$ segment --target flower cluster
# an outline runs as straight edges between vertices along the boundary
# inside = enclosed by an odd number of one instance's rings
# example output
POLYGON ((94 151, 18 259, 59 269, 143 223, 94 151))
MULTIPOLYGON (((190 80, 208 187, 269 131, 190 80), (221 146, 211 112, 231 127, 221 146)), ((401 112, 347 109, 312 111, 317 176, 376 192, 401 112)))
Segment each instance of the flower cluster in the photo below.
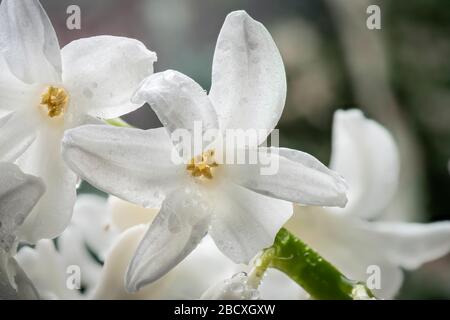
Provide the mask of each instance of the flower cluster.
POLYGON ((212 87, 208 93, 190 77, 172 70, 152 74, 157 55, 136 39, 110 36, 100 36, 76 40, 60 49, 57 37, 49 19, 38 1, 2 0, 0 9, 0 298, 11 299, 148 299, 305 298, 305 291, 286 275, 267 269, 264 281, 253 273, 259 253, 272 245, 278 232, 284 226, 314 249, 352 280, 367 281, 366 268, 374 264, 382 269, 381 287, 372 288, 377 297, 392 298, 398 290, 402 279, 401 267, 413 269, 450 251, 450 224, 446 222, 425 225, 383 221, 380 217, 396 192, 399 169, 398 151, 393 138, 381 125, 364 117, 359 110, 336 111, 333 127, 333 150, 330 169, 308 153, 265 144, 283 112, 286 96, 286 76, 281 56, 268 30, 243 11, 232 12, 226 18, 217 40, 212 69, 212 87), (148 102, 164 126, 148 130, 110 125, 107 121, 138 109, 148 102), (109 195, 107 200, 95 195, 76 195, 81 179, 109 195), (249 160, 253 157, 277 164, 275 170, 264 171, 266 163, 249 160), (251 134, 231 145, 235 132, 251 134), (229 162, 241 154, 247 161, 229 162), (190 142, 187 146, 180 138, 187 136, 190 142), (81 279, 77 279, 77 268, 83 271, 81 279), (280 296, 273 296, 274 288, 279 288, 280 296))

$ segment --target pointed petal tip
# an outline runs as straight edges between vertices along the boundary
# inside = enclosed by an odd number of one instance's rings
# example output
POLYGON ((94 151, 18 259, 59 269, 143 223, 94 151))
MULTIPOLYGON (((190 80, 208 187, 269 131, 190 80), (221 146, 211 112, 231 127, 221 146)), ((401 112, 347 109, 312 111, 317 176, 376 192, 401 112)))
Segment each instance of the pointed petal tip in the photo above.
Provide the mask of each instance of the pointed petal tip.
POLYGON ((250 17, 250 15, 244 10, 236 10, 231 12, 227 15, 227 19, 229 17, 240 17, 244 18, 246 17, 250 17))
POLYGON ((254 19, 244 10, 237 10, 231 12, 227 15, 225 19, 224 24, 225 26, 228 22, 229 23, 233 26, 237 26, 241 24, 243 24, 245 29, 248 25, 247 24, 248 22, 258 24, 264 27, 265 28, 260 22, 254 19))
POLYGON ((341 198, 339 204, 337 206, 341 208, 345 208, 348 202, 348 199, 345 193, 341 198))
POLYGON ((135 266, 134 260, 135 262, 135 257, 133 254, 133 256, 127 267, 123 281, 124 281, 126 291, 130 293, 133 293, 138 291, 138 287, 136 282, 135 271, 134 264, 135 266))
POLYGON ((260 22, 254 19, 253 18, 246 10, 237 10, 230 12, 226 17, 225 21, 230 20, 232 20, 230 22, 234 23, 245 22, 243 21, 248 21, 260 24, 260 22))
POLYGON ((346 110, 342 109, 336 110, 335 115, 336 116, 340 117, 347 116, 345 117, 359 118, 363 118, 364 116, 363 112, 359 109, 354 108, 352 109, 348 109, 346 110))
POLYGON ((136 279, 132 279, 131 274, 130 267, 129 267, 126 273, 124 281, 125 281, 125 288, 127 292, 131 293, 135 293, 139 291, 140 287, 136 281, 134 280, 136 279))
POLYGON ((129 265, 124 279, 125 283, 125 288, 127 292, 131 293, 135 293, 141 290, 145 286, 150 284, 162 277, 165 273, 164 272, 162 276, 160 273, 156 273, 152 276, 146 275, 145 279, 144 279, 138 275, 138 271, 136 268, 136 263, 134 257, 129 265))

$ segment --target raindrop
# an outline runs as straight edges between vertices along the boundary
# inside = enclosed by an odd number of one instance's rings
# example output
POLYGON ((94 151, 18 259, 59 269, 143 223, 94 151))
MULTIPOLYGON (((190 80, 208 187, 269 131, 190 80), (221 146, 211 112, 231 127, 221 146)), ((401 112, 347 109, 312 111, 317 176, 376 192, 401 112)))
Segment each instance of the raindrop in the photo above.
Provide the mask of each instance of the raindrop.
POLYGON ((85 88, 83 91, 83 94, 86 98, 91 99, 93 97, 93 93, 89 88, 85 88))

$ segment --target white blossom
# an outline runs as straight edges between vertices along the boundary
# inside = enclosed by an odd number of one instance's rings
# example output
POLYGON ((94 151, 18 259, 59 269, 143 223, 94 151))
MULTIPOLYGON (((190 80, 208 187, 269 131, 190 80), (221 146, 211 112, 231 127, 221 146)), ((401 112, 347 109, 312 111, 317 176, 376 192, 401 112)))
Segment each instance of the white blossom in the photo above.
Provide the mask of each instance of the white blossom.
POLYGON ((19 228, 45 191, 45 187, 41 179, 25 174, 15 165, 8 163, 0 162, 0 299, 27 299, 38 298, 38 295, 29 279, 17 263, 14 257, 18 243, 17 233, 19 228))
POLYGON ((257 149, 276 124, 283 110, 286 92, 285 72, 279 52, 267 30, 243 11, 228 14, 219 36, 214 57, 212 86, 209 96, 193 79, 174 71, 168 71, 151 76, 143 81, 133 100, 138 103, 149 102, 166 128, 144 130, 91 125, 68 130, 63 141, 63 153, 67 164, 84 179, 98 188, 128 201, 148 207, 162 207, 140 244, 127 272, 127 289, 132 292, 160 278, 185 258, 208 232, 220 250, 236 263, 247 263, 261 249, 271 245, 277 232, 292 214, 292 202, 310 205, 345 206, 346 201, 345 184, 340 176, 306 153, 285 148, 257 149), (250 149, 257 150, 257 154, 279 162, 279 170, 272 175, 260 175, 260 164, 235 164, 215 163, 214 156, 222 151, 214 148, 214 141, 203 154, 197 154, 190 162, 174 161, 174 149, 179 149, 169 136, 180 128, 195 135, 195 121, 200 121, 206 129, 217 129, 224 134, 230 129, 262 129, 256 140, 245 145, 250 149))
POLYGON ((75 205, 73 220, 71 224, 57 240, 58 248, 56 248, 53 241, 45 239, 39 241, 34 248, 24 247, 17 253, 17 260, 33 283, 42 299, 190 299, 197 298, 213 283, 219 279, 231 276, 239 268, 215 249, 213 241, 207 236, 191 255, 166 275, 153 284, 136 293, 129 293, 125 288, 125 273, 133 254, 158 210, 145 208, 111 197, 107 200, 96 195, 81 195, 75 205), (81 283, 85 289, 84 293, 67 287, 67 268, 74 265, 79 266, 81 273, 81 283), (89 253, 87 245, 99 257, 104 253, 104 265, 100 265, 89 253), (92 246, 94 237, 95 242, 102 245, 98 247, 92 246), (85 222, 90 221, 91 226, 86 229, 85 222), (207 263, 208 267, 198 272, 207 263))
MULTIPOLYGON (((349 186, 349 203, 345 209, 329 208, 319 208, 295 206, 293 218, 288 222, 287 227, 352 280, 366 281, 377 297, 387 299, 393 298, 400 288, 403 278, 402 268, 410 270, 418 268, 424 263, 438 258, 450 252, 450 222, 418 223, 409 223, 397 221, 387 221, 383 219, 383 210, 388 206, 396 191, 399 172, 399 157, 397 147, 393 138, 387 130, 375 121, 367 119, 359 110, 336 111, 334 118, 331 168, 344 175, 349 186)), ((286 281, 279 281, 278 286, 284 288, 286 281)))
POLYGON ((153 63, 156 59, 156 54, 150 51, 139 41, 123 37, 101 36, 76 40, 70 43, 60 50, 56 34, 45 12, 37 0, 21 1, 3 0, 0 5, 0 108, 4 115, 0 120, 0 161, 16 161, 23 171, 43 178, 47 188, 46 192, 21 228, 21 239, 33 243, 42 238, 52 238, 60 234, 69 223, 76 195, 75 188, 77 181, 76 175, 67 168, 60 155, 60 143, 65 130, 82 124, 99 122, 96 117, 107 118, 117 117, 137 109, 141 105, 130 102, 130 99, 140 81, 153 72, 153 63))

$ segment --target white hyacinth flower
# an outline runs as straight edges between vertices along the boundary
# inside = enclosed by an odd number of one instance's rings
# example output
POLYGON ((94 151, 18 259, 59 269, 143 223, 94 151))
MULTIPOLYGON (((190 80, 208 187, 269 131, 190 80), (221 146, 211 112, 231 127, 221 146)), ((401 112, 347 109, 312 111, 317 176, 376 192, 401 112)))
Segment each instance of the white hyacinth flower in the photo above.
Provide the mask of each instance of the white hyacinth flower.
POLYGON ((18 243, 17 233, 19 228, 45 191, 45 187, 41 179, 22 173, 18 167, 13 164, 0 162, 0 300, 5 299, 27 299, 38 298, 38 295, 29 279, 13 257, 15 254, 18 243))
POLYGON ((131 293, 126 290, 124 281, 128 266, 138 245, 146 233, 149 225, 136 225, 125 230, 114 244, 107 257, 95 291, 92 296, 93 299, 163 299, 190 300, 199 298, 204 291, 219 279, 227 278, 237 272, 238 267, 219 251, 215 249, 214 243, 210 237, 205 237, 193 252, 179 264, 158 280, 136 292, 131 293))
MULTIPOLYGON (((427 262, 438 258, 450 252, 450 222, 414 223, 383 221, 383 211, 389 204, 396 191, 399 172, 399 157, 397 147, 393 138, 387 130, 375 121, 367 119, 359 110, 336 111, 334 118, 331 168, 344 175, 349 186, 349 201, 346 209, 302 207, 295 205, 293 217, 286 226, 305 242, 352 280, 368 281, 368 286, 378 298, 392 299, 400 288, 403 278, 402 268, 410 270, 415 269, 427 262)), ((285 288, 286 280, 278 283, 279 288, 285 288)))
POLYGON ((131 263, 126 277, 127 289, 132 292, 160 278, 186 257, 208 232, 220 250, 236 263, 247 263, 259 250, 272 244, 276 234, 292 214, 292 203, 325 206, 346 206, 346 187, 342 178, 309 154, 285 148, 258 148, 278 122, 284 107, 286 92, 286 80, 282 59, 274 42, 266 28, 241 10, 228 14, 218 38, 213 65, 212 87, 209 95, 192 79, 173 70, 153 75, 143 81, 134 98, 137 103, 149 102, 166 128, 144 130, 91 125, 68 130, 63 141, 63 153, 67 164, 84 179, 96 187, 128 201, 147 207, 162 207, 141 242, 131 263), (183 128, 195 137, 195 121, 200 121, 206 129, 216 129, 225 136, 228 129, 258 129, 258 136, 245 146, 280 165, 272 175, 261 175, 259 164, 228 164, 217 162, 213 158, 223 150, 214 150, 214 141, 205 152, 183 161, 174 161, 180 146, 172 143, 171 134, 183 128))
MULTIPOLYGON (((17 261, 32 282, 39 294, 40 299, 51 300, 59 299, 66 300, 74 300, 83 299, 84 297, 77 287, 68 286, 68 279, 70 268, 73 264, 65 259, 63 252, 58 251, 53 241, 48 239, 42 239, 36 243, 34 247, 22 247, 17 254, 17 261)), ((83 265, 84 261, 79 260, 80 256, 78 243, 73 243, 74 250, 72 254, 79 259, 74 266, 83 265)), ((85 285, 84 278, 89 277, 92 270, 80 269, 81 280, 80 285, 85 285)), ((97 277, 102 266, 98 265, 98 271, 96 273, 97 277)), ((91 260, 89 263, 93 263, 91 260)))
POLYGON ((126 271, 133 254, 158 210, 143 208, 111 196, 107 201, 102 197, 91 195, 80 195, 75 206, 72 223, 57 240, 58 248, 56 248, 53 241, 45 239, 39 241, 34 248, 24 247, 17 253, 17 260, 38 291, 40 298, 48 299, 197 299, 211 284, 221 278, 229 277, 237 271, 237 266, 216 250, 212 240, 207 236, 191 255, 166 275, 153 284, 134 294, 127 292, 124 281, 126 271), (82 294, 79 290, 67 286, 68 270, 69 266, 78 266, 81 273, 81 284, 85 290, 82 294), (93 259, 88 250, 88 246, 99 258, 104 254, 103 266, 93 259), (199 269, 207 264, 208 268, 199 269), (89 221, 90 227, 84 224, 89 221))
POLYGON ((56 34, 47 15, 37 0, 22 1, 10 0, 3 0, 0 5, 0 111, 7 114, 0 119, 0 161, 17 161, 23 171, 43 178, 47 188, 46 192, 21 228, 21 239, 33 243, 42 238, 52 238, 60 234, 69 223, 76 195, 77 176, 66 167, 60 155, 60 144, 65 130, 86 123, 98 122, 95 117, 107 119, 117 117, 137 109, 141 105, 130 102, 130 98, 138 85, 145 77, 153 73, 153 64, 156 60, 156 54, 150 51, 139 41, 123 37, 101 36, 76 40, 60 49, 56 34))
POLYGON ((17 253, 17 260, 25 272, 30 278, 43 299, 83 299, 89 297, 98 282, 102 269, 100 262, 104 261, 112 245, 119 235, 119 229, 112 224, 109 203, 105 198, 95 195, 83 194, 78 196, 71 223, 61 235, 56 239, 57 248, 54 241, 46 239, 39 240, 35 247, 24 247, 17 253), (79 290, 67 286, 67 280, 71 265, 79 269, 81 273, 80 285, 86 290, 81 294, 79 290))

